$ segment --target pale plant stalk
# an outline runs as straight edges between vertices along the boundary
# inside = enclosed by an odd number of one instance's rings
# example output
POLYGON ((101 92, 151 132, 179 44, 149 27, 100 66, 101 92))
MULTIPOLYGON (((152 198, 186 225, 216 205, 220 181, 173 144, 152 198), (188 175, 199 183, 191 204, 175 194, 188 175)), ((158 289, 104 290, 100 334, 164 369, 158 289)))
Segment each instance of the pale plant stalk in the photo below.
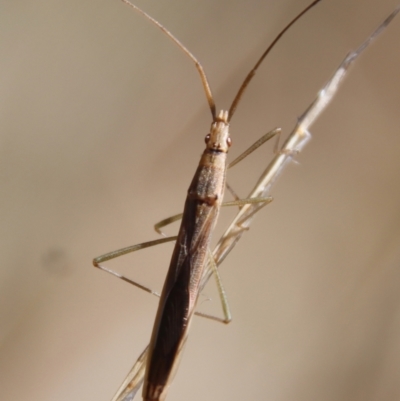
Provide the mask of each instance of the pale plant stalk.
MULTIPOLYGON (((270 190, 278 177, 296 154, 302 151, 305 146, 311 138, 309 130, 312 125, 317 119, 332 100, 347 73, 350 66, 356 59, 367 47, 388 25, 400 10, 400 4, 382 23, 356 50, 349 53, 341 63, 331 78, 320 91, 315 99, 301 116, 293 130, 279 151, 261 175, 254 188, 248 196, 248 198, 259 197, 266 197, 270 195, 270 190)), ((253 216, 262 206, 255 204, 246 204, 240 210, 226 231, 220 239, 213 253, 217 265, 219 265, 233 248, 245 230, 243 229, 249 227, 253 216)), ((203 288, 212 272, 208 270, 202 283, 203 288)))
MULTIPOLYGON (((299 119, 297 124, 280 149, 260 177, 247 198, 259 198, 268 196, 274 183, 280 175, 298 153, 302 151, 311 138, 309 130, 312 125, 331 101, 347 73, 350 66, 366 48, 387 26, 400 10, 399 5, 372 34, 364 41, 358 49, 349 53, 341 63, 332 77, 318 94, 315 99, 299 119)), ((253 217, 263 207, 252 203, 243 205, 224 234, 222 235, 213 252, 216 265, 220 265, 233 248, 250 225, 253 217)), ((129 401, 133 399, 143 380, 146 363, 147 351, 147 346, 134 365, 118 391, 111 401, 129 401)), ((212 273, 212 269, 209 265, 203 276, 200 287, 204 288, 212 273)))

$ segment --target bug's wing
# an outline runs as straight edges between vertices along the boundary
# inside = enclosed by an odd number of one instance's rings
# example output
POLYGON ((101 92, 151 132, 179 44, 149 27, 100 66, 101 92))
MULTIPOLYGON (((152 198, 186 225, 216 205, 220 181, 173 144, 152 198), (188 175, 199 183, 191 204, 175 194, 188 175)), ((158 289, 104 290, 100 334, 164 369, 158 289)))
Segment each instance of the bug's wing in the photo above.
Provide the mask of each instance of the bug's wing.
MULTIPOLYGON (((139 357, 117 392, 111 401, 132 401, 142 384, 143 383, 148 354, 148 345, 139 357)), ((188 246, 190 250, 189 254, 185 256, 179 264, 181 266, 191 262, 190 260, 194 253, 199 252, 199 246, 204 240, 204 236, 209 235, 215 215, 215 210, 212 209, 202 223, 195 236, 194 242, 192 237, 194 229, 193 227, 188 228, 191 234, 189 236, 192 240, 188 246)), ((184 342, 185 335, 183 337, 182 342, 184 342)), ((189 222, 187 226, 191 226, 189 222)))
MULTIPOLYGON (((202 254, 205 259, 206 253, 211 232, 219 209, 212 207, 207 212, 199 213, 202 218, 194 224, 195 217, 198 213, 198 203, 192 200, 187 203, 186 208, 179 236, 178 241, 179 246, 175 249, 171 264, 175 268, 168 272, 166 282, 173 282, 182 274, 188 274, 192 271, 194 261, 201 264, 202 254)), ((178 353, 174 355, 172 372, 178 364, 179 359, 187 334, 187 325, 184 328, 180 322, 175 322, 174 318, 179 320, 180 312, 182 309, 182 300, 180 296, 175 302, 173 295, 169 293, 169 298, 168 307, 173 311, 167 314, 168 318, 166 323, 160 326, 166 332, 158 335, 166 341, 161 345, 163 350, 172 348, 170 344, 178 344, 178 353), (177 330, 177 328, 183 328, 183 330, 177 330)), ((148 354, 148 348, 147 346, 134 365, 112 400, 113 401, 132 401, 143 382, 148 354)), ((185 313, 191 315, 193 311, 195 301, 189 311, 184 309, 185 313)), ((198 280, 198 284, 204 272, 200 268, 198 280)), ((166 298, 162 298, 160 302, 166 302, 166 298)), ((174 288, 174 284, 170 283, 169 287, 174 288)), ((168 359, 168 355, 164 355, 164 360, 168 359)), ((188 277, 184 282, 189 282, 188 277)))
POLYGON ((148 345, 139 357, 117 392, 111 401, 132 401, 143 382, 148 352, 148 345))

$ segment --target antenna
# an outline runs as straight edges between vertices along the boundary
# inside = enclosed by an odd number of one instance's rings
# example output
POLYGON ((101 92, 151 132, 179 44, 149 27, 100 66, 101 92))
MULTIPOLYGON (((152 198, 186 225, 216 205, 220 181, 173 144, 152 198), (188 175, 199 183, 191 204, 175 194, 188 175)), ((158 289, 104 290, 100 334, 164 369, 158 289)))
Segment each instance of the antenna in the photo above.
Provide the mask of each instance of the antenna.
POLYGON ((197 59, 178 39, 161 24, 156 20, 138 7, 127 0, 121 0, 125 3, 141 14, 165 33, 194 63, 200 75, 200 77, 213 118, 214 122, 216 118, 216 109, 215 104, 210 86, 204 70, 201 64, 197 59))
POLYGON ((302 16, 310 9, 316 5, 320 0, 315 0, 299 14, 279 33, 260 58, 252 69, 248 74, 242 84, 233 101, 229 110, 228 117, 229 122, 234 113, 241 98, 244 92, 251 80, 254 76, 258 68, 272 49, 279 40, 288 29, 302 16))

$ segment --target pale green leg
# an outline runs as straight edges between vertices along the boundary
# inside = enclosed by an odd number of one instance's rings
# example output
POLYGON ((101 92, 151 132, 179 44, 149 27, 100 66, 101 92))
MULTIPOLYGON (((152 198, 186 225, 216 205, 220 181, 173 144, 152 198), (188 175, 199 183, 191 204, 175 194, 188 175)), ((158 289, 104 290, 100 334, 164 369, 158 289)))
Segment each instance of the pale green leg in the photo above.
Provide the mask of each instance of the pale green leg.
POLYGON ((208 256, 208 261, 211 269, 216 280, 216 283, 221 302, 224 316, 224 319, 211 315, 200 312, 196 312, 196 315, 203 317, 223 323, 227 324, 231 322, 232 317, 226 294, 219 273, 218 269, 211 251, 209 248, 207 252, 208 256))
POLYGON ((123 280, 141 289, 154 295, 159 297, 160 295, 156 292, 151 289, 140 284, 130 279, 125 276, 106 267, 100 264, 101 263, 135 251, 167 242, 175 241, 177 238, 177 236, 173 236, 164 238, 135 245, 124 248, 111 252, 105 254, 98 257, 93 260, 93 265, 98 268, 123 280))

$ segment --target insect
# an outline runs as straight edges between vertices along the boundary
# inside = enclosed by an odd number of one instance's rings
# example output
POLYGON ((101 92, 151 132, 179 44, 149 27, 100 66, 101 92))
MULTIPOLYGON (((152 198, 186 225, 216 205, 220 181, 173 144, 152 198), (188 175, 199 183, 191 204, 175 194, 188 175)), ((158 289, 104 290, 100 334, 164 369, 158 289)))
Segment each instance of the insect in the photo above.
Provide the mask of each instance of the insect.
MULTIPOLYGON (((184 345, 199 293, 206 281, 211 270, 217 272, 214 265, 220 263, 230 249, 221 241, 216 251, 224 250, 219 256, 211 256, 209 249, 211 236, 222 202, 225 184, 226 156, 230 145, 229 130, 229 122, 241 98, 243 93, 258 67, 282 34, 302 15, 321 0, 316 0, 301 13, 281 32, 264 53, 244 81, 229 110, 217 114, 210 87, 201 65, 187 49, 160 24, 128 1, 122 0, 144 15, 168 35, 195 63, 201 78, 213 119, 210 132, 206 137, 206 148, 189 189, 181 224, 178 236, 157 240, 116 251, 99 257, 94 260, 94 266, 107 270, 100 263, 139 249, 172 240, 177 240, 161 297, 149 348, 146 352, 147 362, 143 391, 143 400, 164 400, 184 345), (206 270, 208 259, 212 268, 206 270)), ((249 223, 250 219, 258 209, 252 209, 256 203, 266 203, 271 199, 256 194, 267 190, 268 183, 257 184, 257 190, 240 203, 243 207, 239 215, 222 239, 226 241, 231 237, 236 241, 249 223)), ((315 101, 303 116, 295 131, 304 140, 308 138, 308 128, 330 99, 322 96, 315 101)), ((287 140, 273 162, 275 166, 283 166, 301 146, 294 141, 287 140)), ((128 375, 128 379, 124 384, 122 390, 118 392, 114 400, 124 400, 131 399, 132 377, 128 375), (129 389, 129 399, 124 392, 129 389)), ((366 46, 357 49, 354 57, 348 60, 333 82, 336 86, 352 61, 366 46)), ((231 319, 223 296, 223 289, 219 283, 220 292, 222 296, 225 314, 225 323, 231 319)), ((157 226, 161 227, 174 219, 168 219, 157 226)), ((268 138, 278 133, 273 131, 262 139, 268 138)), ((143 289, 150 290, 136 283, 132 283, 143 289)))

